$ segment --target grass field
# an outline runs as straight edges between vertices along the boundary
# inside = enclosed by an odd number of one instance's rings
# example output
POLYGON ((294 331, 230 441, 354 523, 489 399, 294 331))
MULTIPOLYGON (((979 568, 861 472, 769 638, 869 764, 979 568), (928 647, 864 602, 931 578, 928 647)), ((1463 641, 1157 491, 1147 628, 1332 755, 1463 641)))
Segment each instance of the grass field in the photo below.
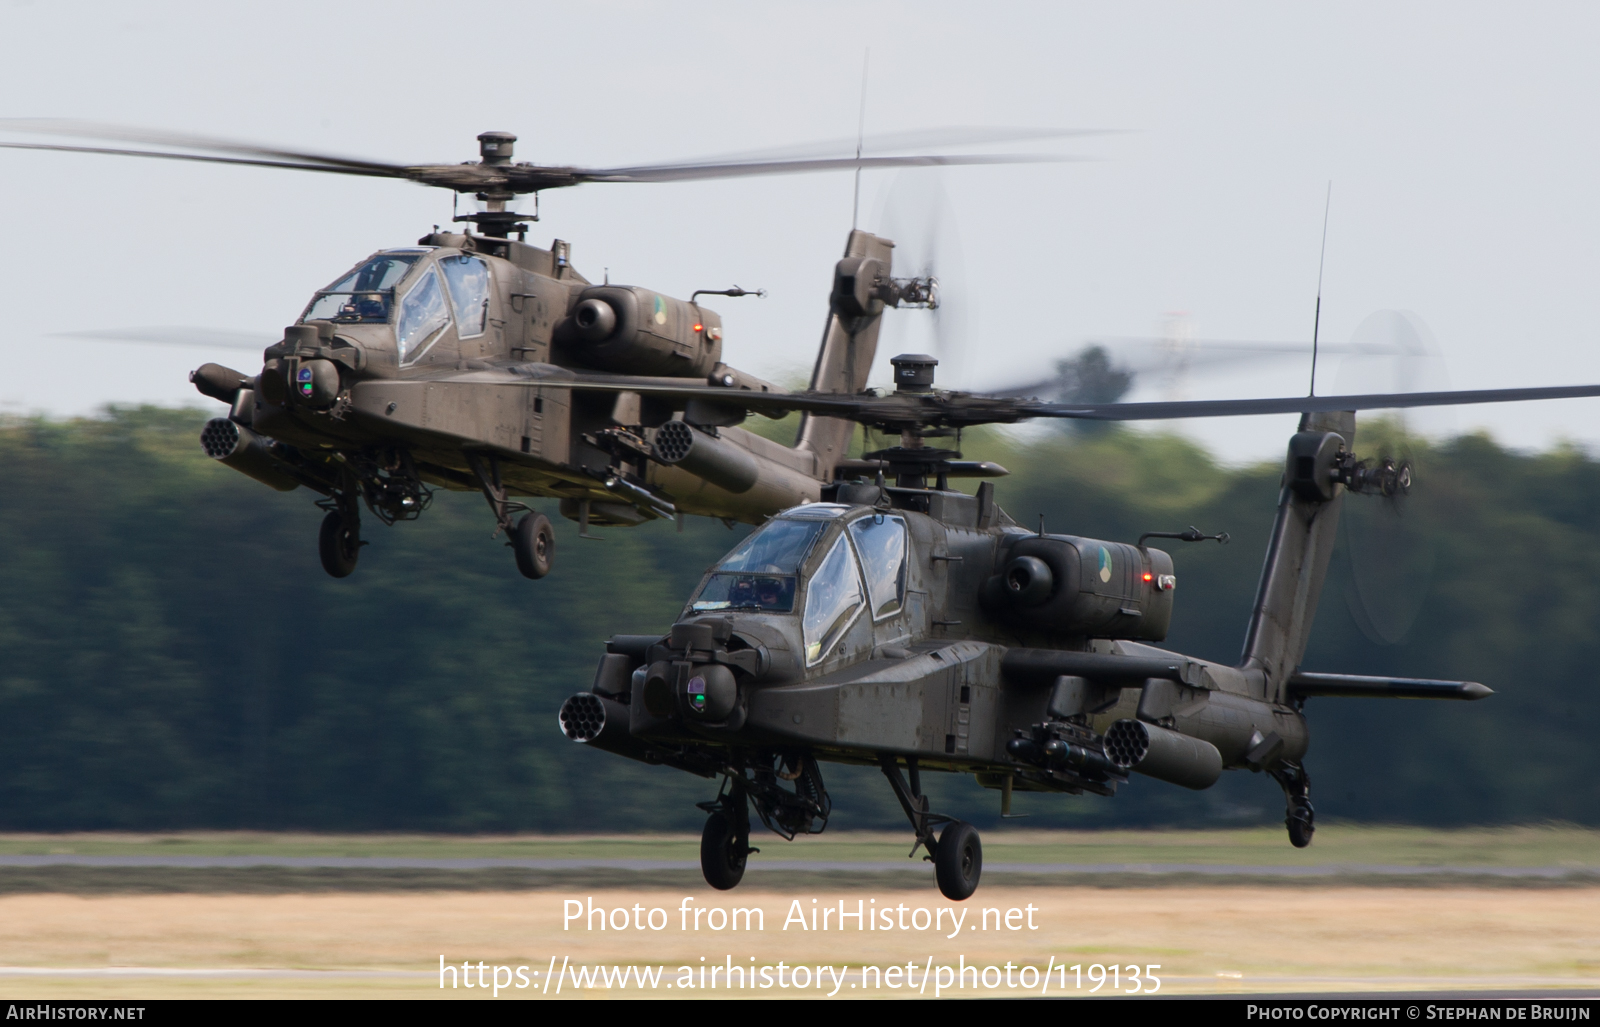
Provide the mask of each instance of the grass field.
MULTIPOLYGON (((170 870, 160 895, 106 868, 95 887, 77 888, 71 875, 0 895, 0 998, 317 997, 485 998, 483 989, 439 988, 438 960, 526 968, 531 987, 502 989, 499 999, 567 997, 686 997, 729 993, 665 988, 682 966, 727 965, 849 966, 838 995, 904 996, 908 989, 861 975, 861 967, 914 964, 917 981, 928 967, 967 964, 1023 967, 1160 965, 1163 992, 1327 992, 1514 987, 1600 987, 1600 886, 1464 887, 1440 880, 1416 886, 1313 882, 1086 885, 1067 879, 993 877, 969 903, 963 929, 917 930, 917 908, 953 907, 930 886, 906 887, 869 873, 861 882, 753 873, 735 893, 715 893, 689 871, 664 884, 619 871, 505 889, 488 878, 446 890, 367 879, 259 887, 265 871, 235 870, 235 887, 183 888, 197 871, 170 870), (802 930, 784 922, 797 901, 807 915, 815 907, 892 908, 911 919, 907 930, 802 930), (553 957, 555 967, 647 965, 666 969, 659 988, 574 988, 570 975, 544 993, 553 957), (565 902, 590 900, 608 910, 660 909, 665 929, 563 930, 565 902), (681 930, 679 906, 688 895, 696 905, 761 909, 764 930, 681 930), (1003 928, 1002 915, 1032 905, 1037 930, 1003 928), (971 930, 985 908, 998 911, 982 930, 971 930)), ((1327 826, 1305 853, 1290 849, 1278 831, 1049 833, 986 832, 985 855, 989 862, 1284 864, 1291 861, 1422 866, 1600 866, 1600 833, 1559 827, 1447 832, 1327 826)), ((698 839, 679 836, 639 838, 503 838, 363 837, 199 833, 172 835, 4 836, 0 854, 237 855, 695 859, 698 839)), ((844 835, 766 845, 766 856, 905 865, 906 840, 897 835, 844 835)), ((825 986, 734 992, 774 998, 826 994, 835 984, 825 986)), ((53 872, 0 867, 0 892, 7 875, 53 872)), ((1051 978, 1076 995, 1073 972, 1051 978)), ((957 994, 1015 994, 970 986, 957 994)))

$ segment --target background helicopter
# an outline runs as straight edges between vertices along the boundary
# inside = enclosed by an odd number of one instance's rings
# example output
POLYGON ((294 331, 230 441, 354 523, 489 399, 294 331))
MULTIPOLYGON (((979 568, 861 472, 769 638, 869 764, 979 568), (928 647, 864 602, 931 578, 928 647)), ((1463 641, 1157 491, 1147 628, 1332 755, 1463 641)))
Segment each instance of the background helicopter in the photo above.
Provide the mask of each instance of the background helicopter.
MULTIPOLYGON (((1062 157, 1023 154, 828 157, 840 145, 789 149, 781 155, 606 168, 547 167, 512 161, 515 135, 498 131, 479 134, 481 161, 454 165, 393 165, 177 134, 64 121, 4 121, 0 129, 76 137, 112 138, 177 151, 25 142, 0 146, 294 169, 373 178, 398 178, 475 195, 485 209, 456 216, 482 234, 432 231, 415 245, 379 251, 319 292, 253 375, 207 363, 190 376, 200 393, 231 406, 201 434, 208 455, 282 492, 307 486, 327 511, 318 538, 325 571, 340 578, 354 571, 362 544, 361 505, 386 524, 417 518, 428 507, 432 489, 482 490, 521 572, 541 578, 550 569, 555 538, 548 518, 513 497, 555 496, 586 538, 590 525, 632 525, 688 513, 754 523, 805 499, 816 499, 843 454, 852 424, 807 414, 793 448, 735 428, 744 409, 699 397, 674 408, 623 386, 701 380, 723 391, 784 391, 724 363, 721 317, 697 302, 701 295, 747 296, 746 289, 698 290, 686 302, 640 287, 591 283, 573 267, 569 245, 559 239, 547 250, 526 244, 526 224, 537 220, 537 193, 592 182, 662 182, 845 169, 1057 161, 1062 157), (529 192, 535 195, 535 213, 515 213, 506 204, 529 192), (512 391, 492 387, 508 380, 536 386, 512 391)), ((873 311, 831 317, 810 384, 813 391, 853 394, 865 387, 883 306, 938 308, 938 283, 932 276, 893 278, 891 241, 853 232, 835 276, 834 294, 872 296, 873 311)), ((952 129, 939 133, 905 133, 878 142, 903 149, 1085 134, 1074 130, 952 129)), ((977 464, 955 473, 1003 473, 977 464)))
POLYGON ((1411 467, 1390 459, 1363 461, 1354 456, 1355 410, 1597 395, 1600 386, 1226 401, 1064 405, 936 392, 931 356, 903 355, 894 359, 898 389, 884 397, 747 396, 747 405, 824 412, 901 434, 901 445, 874 454, 875 476, 836 481, 822 499, 774 518, 711 568, 667 635, 616 635, 608 643, 591 688, 564 703, 559 720, 567 738, 627 757, 723 780, 702 834, 701 861, 707 883, 724 890, 738 884, 749 856, 749 809, 785 839, 824 830, 832 808, 819 763, 878 764, 894 791, 945 895, 957 901, 971 896, 981 878, 982 845, 972 825, 930 809, 919 776, 926 769, 970 774, 1001 793, 1004 814, 1015 789, 1113 795, 1133 771, 1193 789, 1208 789, 1227 768, 1267 772, 1286 794, 1288 835, 1297 848, 1310 844, 1315 822, 1303 758, 1310 741, 1303 705, 1313 695, 1477 699, 1493 694, 1480 683, 1302 672, 1300 665, 1334 547, 1345 491, 1391 500, 1411 489, 1411 467), (924 446, 924 439, 962 426, 1042 417, 1111 421, 1298 410, 1303 417, 1290 441, 1277 514, 1241 656, 1232 666, 1154 648, 1168 634, 1177 579, 1172 558, 1146 539, 1227 540, 1197 531, 1145 532, 1132 544, 1029 531, 1000 510, 986 481, 973 496, 946 487, 955 451, 924 446))

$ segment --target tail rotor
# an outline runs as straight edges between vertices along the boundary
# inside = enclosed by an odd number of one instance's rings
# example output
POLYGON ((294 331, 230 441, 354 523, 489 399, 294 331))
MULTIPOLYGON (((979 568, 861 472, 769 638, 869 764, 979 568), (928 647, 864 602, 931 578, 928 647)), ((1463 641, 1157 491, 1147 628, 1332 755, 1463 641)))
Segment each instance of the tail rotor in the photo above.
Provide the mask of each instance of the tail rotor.
POLYGON ((900 172, 885 190, 877 214, 878 234, 895 241, 894 275, 903 297, 899 306, 924 309, 926 313, 886 317, 882 353, 925 352, 939 358, 942 380, 953 383, 962 381, 965 336, 970 313, 970 300, 965 288, 961 243, 954 212, 937 171, 900 172))
MULTIPOLYGON (((1344 602, 1361 633, 1375 644, 1388 646, 1402 643, 1423 610, 1437 561, 1436 543, 1411 492, 1417 480, 1418 458, 1428 450, 1420 432, 1447 430, 1448 424, 1435 416, 1404 415, 1397 411, 1364 422, 1358 433, 1358 448, 1368 455, 1351 468, 1348 486, 1352 494, 1344 504, 1340 526, 1340 560, 1344 574, 1344 602)), ((1337 389, 1340 393, 1438 391, 1450 386, 1440 349, 1422 320, 1408 311, 1384 310, 1371 315, 1358 326, 1340 366, 1337 389)))

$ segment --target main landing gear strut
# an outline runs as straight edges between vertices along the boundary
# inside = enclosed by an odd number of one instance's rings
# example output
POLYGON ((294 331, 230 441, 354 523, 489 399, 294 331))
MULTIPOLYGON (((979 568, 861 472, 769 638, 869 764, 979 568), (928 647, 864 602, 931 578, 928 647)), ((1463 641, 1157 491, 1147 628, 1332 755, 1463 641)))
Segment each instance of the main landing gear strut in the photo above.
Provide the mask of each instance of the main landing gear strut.
MULTIPOLYGON (((716 800, 697 804, 709 814, 703 830, 700 851, 702 871, 708 884, 722 891, 739 885, 751 854, 760 852, 749 845, 750 807, 754 806, 765 827, 789 841, 800 833, 818 834, 824 830, 832 807, 815 758, 809 754, 771 753, 725 768, 723 785, 716 800), (793 782, 792 790, 779 784, 779 780, 793 782)), ((982 873, 982 847, 975 827, 952 817, 930 812, 928 797, 922 794, 918 758, 906 757, 909 785, 896 757, 884 753, 877 760, 911 823, 916 838, 909 855, 924 847, 934 865, 939 890, 951 900, 962 901, 974 894, 982 873)))
POLYGON ((955 901, 964 901, 976 891, 982 871, 982 848, 978 832, 972 825, 948 816, 929 812, 929 798, 921 793, 919 764, 916 757, 906 757, 906 765, 910 780, 908 785, 894 756, 884 754, 879 756, 880 766, 911 823, 916 839, 909 855, 914 855, 918 847, 924 847, 929 854, 925 857, 934 863, 938 887, 945 896, 955 901), (943 823, 944 827, 935 839, 932 826, 943 823))
POLYGON ((496 535, 504 532, 513 551, 519 572, 529 579, 540 579, 550 572, 555 546, 553 528, 548 518, 522 503, 511 500, 501 479, 499 461, 494 456, 467 452, 466 458, 496 518, 496 535), (521 519, 513 522, 513 514, 523 512, 521 519))
POLYGON ((360 538, 359 507, 350 491, 346 490, 318 502, 318 506, 327 510, 319 531, 319 555, 324 571, 334 578, 348 577, 356 568, 360 549, 365 543, 360 538))
POLYGON ((361 547, 365 545, 360 533, 360 507, 363 502, 382 523, 392 525, 398 521, 416 519, 431 502, 431 492, 419 477, 408 452, 389 450, 334 454, 317 476, 322 484, 314 486, 325 496, 315 504, 326 512, 319 532, 319 554, 323 568, 332 578, 348 577, 356 568, 361 547))
POLYGON ((745 871, 749 855, 760 851, 749 846, 750 823, 747 791, 742 777, 729 777, 719 798, 712 802, 697 804, 710 813, 703 829, 700 853, 703 874, 708 884, 719 890, 730 890, 739 884, 745 871))
POLYGON ((766 753, 724 769, 724 784, 716 800, 696 804, 710 814, 704 827, 701 844, 701 866, 707 883, 720 890, 730 890, 740 883, 750 854, 761 851, 749 845, 750 809, 753 805, 764 826, 787 841, 799 834, 822 834, 831 811, 831 799, 826 792, 815 757, 801 753, 766 753), (781 785, 779 781, 793 782, 789 788, 781 785))
POLYGON ((1304 848, 1310 845, 1314 831, 1314 811, 1309 796, 1309 777, 1302 764, 1294 761, 1284 760, 1269 772, 1282 788, 1286 799, 1286 825, 1291 843, 1297 848, 1304 848))

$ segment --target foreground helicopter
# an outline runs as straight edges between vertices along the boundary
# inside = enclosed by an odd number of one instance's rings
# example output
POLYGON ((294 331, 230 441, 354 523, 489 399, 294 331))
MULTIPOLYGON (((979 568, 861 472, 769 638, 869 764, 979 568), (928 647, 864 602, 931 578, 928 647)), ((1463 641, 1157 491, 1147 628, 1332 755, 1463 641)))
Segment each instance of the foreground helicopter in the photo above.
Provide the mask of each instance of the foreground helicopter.
MULTIPOLYGON (((698 290, 685 301, 640 287, 592 283, 574 268, 568 243, 557 239, 548 250, 526 244, 526 226, 539 217, 506 209, 516 196, 586 183, 662 182, 827 170, 1058 161, 1063 157, 1022 154, 870 156, 832 159, 839 142, 802 152, 603 169, 513 163, 514 134, 482 132, 478 163, 405 166, 90 123, 22 119, 0 121, 0 131, 124 140, 160 150, 36 143, 0 143, 0 148, 66 151, 261 166, 411 181, 475 195, 486 209, 454 217, 466 231, 426 233, 416 244, 375 252, 315 295, 254 375, 207 363, 190 376, 200 393, 230 405, 229 413, 206 424, 200 440, 207 455, 280 491, 308 488, 326 511, 318 543, 323 568, 337 578, 353 573, 361 550, 361 506, 387 525, 421 516, 435 488, 483 492, 524 576, 540 579, 549 571, 555 546, 551 523, 516 497, 555 497, 586 538, 591 525, 630 525, 693 514, 754 523, 792 505, 819 498, 847 447, 853 424, 824 416, 806 416, 794 447, 783 446, 736 427, 746 414, 731 393, 785 391, 723 363, 722 319, 698 302, 701 295, 745 296, 744 289, 698 290), (674 405, 636 387, 703 383, 715 391, 674 405)), ((938 308, 938 282, 930 275, 894 278, 891 241, 853 231, 834 279, 835 307, 809 389, 852 396, 864 388, 884 307, 938 308)), ((1076 130, 952 129, 881 137, 880 148, 964 145, 1087 134, 1076 130)), ((999 473, 972 464, 951 473, 999 473)))
POLYGON ((558 720, 568 739, 621 756, 723 780, 704 827, 700 862, 709 885, 736 887, 748 863, 751 806, 764 826, 788 840, 825 829, 832 806, 819 768, 822 762, 880 766, 934 869, 940 891, 955 901, 972 896, 982 873, 982 844, 973 826, 931 807, 920 782, 925 771, 972 773, 983 786, 1000 790, 1005 814, 1014 790, 1112 795, 1134 772, 1196 790, 1212 786, 1226 768, 1266 772, 1284 791, 1291 844, 1309 845, 1315 820, 1303 758, 1310 744, 1305 705, 1310 697, 1353 696, 1478 700, 1493 693, 1481 683, 1304 672, 1300 667, 1336 538, 1345 493, 1394 498, 1411 488, 1411 467, 1391 459, 1361 460, 1354 455, 1356 410, 1600 395, 1600 386, 1222 401, 1063 405, 937 391, 931 356, 895 357, 896 389, 891 395, 745 397, 751 409, 789 408, 826 413, 901 434, 901 444, 846 464, 819 500, 778 514, 710 568, 668 633, 611 637, 590 689, 565 701, 558 720), (1146 533, 1131 544, 1028 530, 997 507, 989 481, 971 495, 947 487, 957 453, 925 442, 960 426, 1040 417, 1123 420, 1299 411, 1302 418, 1289 446, 1275 521, 1240 660, 1231 666, 1156 648, 1169 631, 1177 583, 1173 558, 1147 539, 1227 540, 1196 531, 1146 533))

